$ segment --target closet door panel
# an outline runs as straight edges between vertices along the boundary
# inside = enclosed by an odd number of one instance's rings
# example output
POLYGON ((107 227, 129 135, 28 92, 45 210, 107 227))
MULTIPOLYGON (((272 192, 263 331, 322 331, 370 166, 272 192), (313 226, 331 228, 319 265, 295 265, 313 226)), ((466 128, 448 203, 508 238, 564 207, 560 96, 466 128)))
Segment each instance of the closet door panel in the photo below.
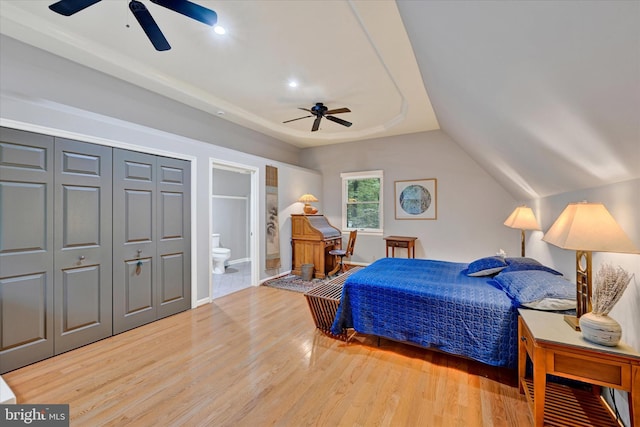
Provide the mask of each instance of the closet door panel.
POLYGON ((0 374, 51 356, 54 350, 53 325, 53 138, 42 135, 0 127, 0 374))
POLYGON ((158 290, 157 295, 158 317, 165 317, 189 309, 191 305, 190 236, 190 162, 183 160, 158 157, 157 172, 158 178, 158 221, 159 225, 156 230, 157 236, 158 260, 157 272, 158 278, 158 290))
POLYGON ((112 148, 88 143, 56 138, 55 147, 55 301, 55 353, 61 353, 112 335, 112 241, 111 237, 112 209, 112 148))
POLYGON ((156 156, 119 149, 114 149, 114 192, 113 205, 114 219, 113 230, 114 252, 114 276, 113 280, 114 298, 113 302, 114 324, 114 333, 119 333, 153 321, 157 319, 156 288, 156 254, 157 250, 155 232, 157 224, 156 167, 156 156))
POLYGON ((47 214, 49 185, 45 183, 19 182, 0 181, 0 207, 2 214, 0 218, 0 225, 2 232, 0 239, 2 254, 7 259, 16 257, 18 264, 12 264, 7 261, 7 265, 3 266, 6 273, 11 269, 21 270, 34 259, 39 258, 47 252, 48 237, 47 232, 48 221, 47 214))
POLYGON ((62 283, 59 284, 62 288, 63 305, 67 307, 73 307, 73 309, 66 309, 61 311, 64 317, 61 320, 62 327, 61 331, 63 335, 74 332, 78 329, 96 325, 101 322, 100 309, 100 267, 94 266, 75 268, 63 270, 62 275, 62 283))
POLYGON ((126 305, 123 309, 124 316, 133 316, 135 315, 144 316, 144 312, 154 312, 153 295, 153 277, 152 258, 144 258, 139 260, 133 260, 125 261, 126 269, 127 273, 125 279, 124 300, 126 305))
POLYGON ((124 241, 126 244, 153 243, 153 237, 152 222, 149 220, 153 218, 154 198, 153 191, 149 191, 126 189, 124 190, 125 208, 125 212, 124 216, 125 220, 124 241))
POLYGON ((179 253, 177 254, 168 254, 161 256, 161 272, 160 276, 162 281, 160 288, 160 304, 164 305, 184 299, 184 291, 183 287, 184 277, 184 254, 179 253))

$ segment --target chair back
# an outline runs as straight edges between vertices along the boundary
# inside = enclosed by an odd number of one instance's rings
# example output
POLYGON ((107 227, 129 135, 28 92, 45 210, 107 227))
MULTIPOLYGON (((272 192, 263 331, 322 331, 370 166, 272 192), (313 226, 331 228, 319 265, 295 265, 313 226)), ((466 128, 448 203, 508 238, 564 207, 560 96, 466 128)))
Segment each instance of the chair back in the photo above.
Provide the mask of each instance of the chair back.
POLYGON ((350 232, 349 239, 347 245, 346 252, 346 256, 350 257, 353 255, 357 234, 357 230, 354 230, 350 232))

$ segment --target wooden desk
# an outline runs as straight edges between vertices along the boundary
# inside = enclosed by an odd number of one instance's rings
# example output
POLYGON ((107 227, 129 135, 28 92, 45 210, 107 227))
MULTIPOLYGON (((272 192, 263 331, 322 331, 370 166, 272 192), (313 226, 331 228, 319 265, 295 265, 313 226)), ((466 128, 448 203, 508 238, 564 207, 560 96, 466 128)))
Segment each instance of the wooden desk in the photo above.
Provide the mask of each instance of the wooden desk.
POLYGON ((342 244, 342 235, 339 229, 331 225, 323 215, 311 215, 291 214, 292 232, 292 274, 301 275, 302 264, 314 264, 314 278, 324 279, 328 272, 332 271, 336 265, 336 257, 328 253, 334 249, 340 249, 342 244))
POLYGON ((418 237, 396 236, 383 237, 386 242, 386 256, 389 257, 389 248, 392 248, 392 257, 395 257, 395 248, 407 248, 407 258, 415 258, 415 242, 418 237))
POLYGON ((533 413, 535 427, 544 426, 544 421, 554 425, 564 425, 568 420, 572 426, 592 425, 607 426, 619 426, 600 397, 600 386, 604 386, 629 391, 629 414, 632 427, 640 427, 640 354, 624 343, 620 343, 615 347, 608 347, 590 343, 583 338, 581 332, 572 330, 565 322, 562 315, 554 313, 519 309, 519 378, 520 392, 525 394, 533 413), (573 379, 594 385, 593 393, 557 384, 547 384, 547 374, 573 379), (525 364, 528 356, 533 364, 533 380, 526 378, 525 364), (545 401, 549 403, 545 408, 545 401))

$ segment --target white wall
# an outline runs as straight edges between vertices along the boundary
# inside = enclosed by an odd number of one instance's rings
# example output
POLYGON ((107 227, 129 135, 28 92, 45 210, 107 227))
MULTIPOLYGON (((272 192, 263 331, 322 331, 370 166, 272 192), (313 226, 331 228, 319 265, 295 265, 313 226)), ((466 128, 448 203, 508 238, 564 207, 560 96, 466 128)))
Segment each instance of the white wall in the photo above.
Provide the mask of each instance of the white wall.
MULTIPOLYGON (((502 247, 509 255, 520 256, 520 232, 503 226, 503 222, 518 203, 449 137, 442 130, 422 133, 306 149, 301 152, 301 164, 310 168, 319 170, 323 173, 324 192, 318 198, 323 202, 324 212, 334 226, 341 227, 341 182, 340 173, 373 170, 384 170, 384 235, 405 235, 418 237, 416 244, 416 257, 465 262, 484 256, 493 255, 502 247), (437 220, 395 220, 394 201, 394 181, 418 179, 423 178, 437 178, 437 220)), ((359 232, 353 258, 354 262, 369 263, 385 255, 385 245, 381 235, 364 235, 359 232)))
MULTIPOLYGON (((640 249, 640 224, 637 219, 640 211, 640 179, 629 181, 547 197, 542 199, 530 201, 530 205, 534 210, 543 231, 533 233, 536 237, 529 240, 527 246, 527 253, 544 263, 559 270, 569 279, 575 280, 575 251, 564 250, 540 240, 544 234, 564 209, 568 203, 586 201, 603 203, 636 246, 640 249)), ((623 340, 640 352, 640 254, 594 253, 593 255, 593 274, 595 275, 603 263, 611 263, 615 266, 620 266, 635 275, 622 298, 610 314, 623 326, 623 340)))
MULTIPOLYGON (((640 211, 640 178, 605 186, 561 194, 530 201, 530 205, 534 210, 543 231, 534 232, 535 238, 528 240, 527 253, 544 263, 553 267, 560 271, 568 278, 575 281, 575 251, 562 250, 541 240, 544 232, 549 228, 564 209, 568 203, 586 201, 603 203, 638 249, 640 246, 640 223, 637 216, 640 211)), ((634 254, 596 253, 593 256, 592 272, 594 276, 604 262, 623 268, 634 276, 622 297, 609 315, 619 322, 622 328, 622 340, 640 352, 640 255, 634 254)), ((615 390, 616 405, 626 425, 630 425, 628 410, 628 394, 615 390)), ((610 400, 606 390, 603 394, 610 400)))

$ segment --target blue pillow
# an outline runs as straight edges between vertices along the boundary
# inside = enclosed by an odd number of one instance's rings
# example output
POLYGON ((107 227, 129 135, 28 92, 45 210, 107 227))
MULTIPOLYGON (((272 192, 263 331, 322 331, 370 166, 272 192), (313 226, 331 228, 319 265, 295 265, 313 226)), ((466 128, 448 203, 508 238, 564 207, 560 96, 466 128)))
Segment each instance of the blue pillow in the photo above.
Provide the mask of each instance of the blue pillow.
POLYGON ((502 272, 492 280, 510 296, 518 305, 541 310, 568 310, 576 307, 576 285, 560 276, 541 270, 524 270, 526 271, 506 272, 502 272))
POLYGON ((492 257, 487 257, 476 260, 469 264, 465 273, 466 275, 475 277, 480 276, 486 276, 498 273, 499 272, 507 267, 507 264, 503 258, 498 256, 490 256, 492 257))
POLYGON ((549 267, 543 265, 535 259, 531 258, 521 257, 523 258, 506 258, 506 262, 508 266, 501 272, 504 273, 518 271, 535 270, 539 270, 548 272, 554 274, 559 275, 563 274, 549 267))

